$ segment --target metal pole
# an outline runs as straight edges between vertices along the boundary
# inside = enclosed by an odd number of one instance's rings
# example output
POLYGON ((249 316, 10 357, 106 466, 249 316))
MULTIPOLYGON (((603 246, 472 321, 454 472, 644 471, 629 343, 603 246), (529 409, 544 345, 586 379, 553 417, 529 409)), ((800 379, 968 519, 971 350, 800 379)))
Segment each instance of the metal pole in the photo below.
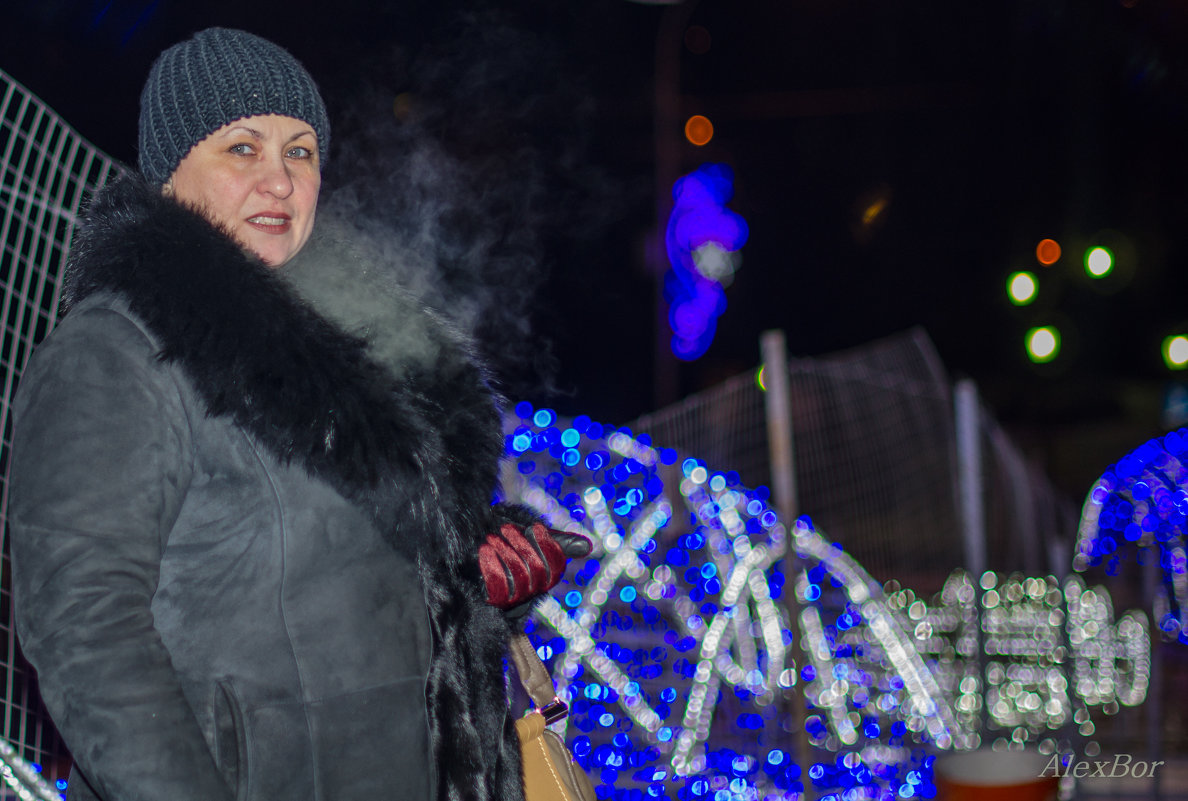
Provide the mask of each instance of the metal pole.
POLYGON ((1037 521, 1035 493, 1032 484, 1031 467, 1024 456, 1011 446, 1011 481, 1015 498, 1014 523, 1016 531, 1021 543, 1024 570, 1028 576, 1039 576, 1041 568, 1040 537, 1037 521))
POLYGON ((794 520, 799 510, 795 472, 790 394, 784 331, 772 330, 763 333, 761 337, 761 348, 766 389, 766 415, 771 473, 771 484, 777 510, 789 525, 794 520))
POLYGON ((655 408, 659 409, 676 401, 680 394, 679 364, 671 351, 667 301, 663 296, 664 278, 669 266, 665 244, 666 231, 672 204, 672 190, 681 168, 682 132, 680 82, 681 53, 685 29, 700 0, 687 0, 665 7, 658 25, 654 53, 653 113, 655 172, 654 176, 655 210, 655 233, 649 248, 648 257, 655 287, 653 398, 655 408))
MULTIPOLYGON (((954 411, 956 432, 958 497, 966 567, 972 576, 975 588, 976 653, 982 688, 987 687, 986 666, 982 620, 982 576, 987 568, 987 562, 982 455, 980 433, 980 405, 976 386, 971 379, 962 379, 954 386, 954 411)), ((988 712, 984 703, 980 713, 980 733, 986 731, 988 712)))
POLYGON ((957 461, 960 510, 966 567, 978 582, 987 568, 986 536, 980 431, 980 407, 976 385, 969 379, 962 379, 955 386, 955 406, 957 449, 957 461))
MULTIPOLYGON (((785 525, 791 527, 799 509, 796 482, 788 366, 784 333, 778 329, 762 333, 761 350, 766 391, 765 397, 767 432, 773 498, 775 507, 785 525)), ((813 751, 805 726, 807 710, 796 661, 793 657, 791 666, 797 674, 797 685, 789 700, 793 740, 798 759, 806 773, 813 758, 813 751)), ((801 652, 805 653, 799 622, 801 610, 795 587, 795 576, 803 567, 790 544, 785 559, 785 604, 793 644, 801 647, 801 652)), ((806 798, 810 783, 805 776, 806 798)))

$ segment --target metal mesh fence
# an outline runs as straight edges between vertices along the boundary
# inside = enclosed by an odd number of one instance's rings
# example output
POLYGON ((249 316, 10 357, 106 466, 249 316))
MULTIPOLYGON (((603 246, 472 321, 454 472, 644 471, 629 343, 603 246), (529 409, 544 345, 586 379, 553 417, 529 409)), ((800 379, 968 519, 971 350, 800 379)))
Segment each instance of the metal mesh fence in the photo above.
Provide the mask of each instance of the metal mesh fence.
MULTIPOLYGON (((951 570, 966 563, 957 485, 958 465, 952 386, 925 332, 917 329, 847 351, 818 358, 790 358, 790 396, 798 513, 808 514, 819 528, 858 559, 876 579, 894 579, 922 594, 938 591, 951 570)), ((1072 540, 1077 511, 1023 455, 989 414, 981 408, 977 421, 983 467, 981 491, 986 514, 987 569, 1064 573, 1068 566, 1051 561, 1072 540)), ((655 442, 698 456, 717 469, 735 469, 748 487, 771 482, 763 389, 752 372, 635 421, 630 429, 648 433, 655 442)))
POLYGON ((67 766, 66 752, 40 704, 32 672, 20 656, 13 631, 9 560, 5 511, 7 507, 7 469, 11 439, 10 404, 17 380, 35 344, 47 334, 54 321, 59 297, 59 279, 80 206, 91 192, 106 182, 116 168, 111 159, 83 139, 56 114, 5 72, 0 70, 0 242, 4 248, 0 253, 0 318, 3 322, 0 355, 3 391, 0 395, 0 428, 4 433, 0 449, 0 525, 5 533, 0 559, 4 576, 0 589, 0 625, 5 644, 0 656, 0 706, 3 712, 3 737, 20 749, 22 757, 45 767, 45 775, 54 780, 67 766))

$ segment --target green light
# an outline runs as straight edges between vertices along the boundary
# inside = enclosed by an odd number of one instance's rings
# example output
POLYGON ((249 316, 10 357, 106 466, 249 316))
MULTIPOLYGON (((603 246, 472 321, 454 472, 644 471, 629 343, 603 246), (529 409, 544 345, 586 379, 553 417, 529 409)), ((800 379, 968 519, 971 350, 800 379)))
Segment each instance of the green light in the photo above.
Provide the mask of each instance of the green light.
POLYGON ((1025 343, 1029 359, 1035 363, 1044 363, 1052 361, 1060 352, 1060 334, 1058 329, 1053 326, 1044 326, 1030 329, 1026 334, 1025 343))
POLYGON ((1165 365, 1172 370, 1182 370, 1188 368, 1188 336, 1182 335, 1173 335, 1165 338, 1162 345, 1162 354, 1165 365))
POLYGON ((1008 277, 1007 286, 1008 295, 1012 303, 1020 306, 1030 304, 1036 297, 1038 285, 1034 275, 1026 271, 1018 271, 1013 273, 1008 277))
POLYGON ((1112 253, 1108 248, 1101 246, 1095 246, 1086 251, 1084 262, 1086 271, 1089 276, 1095 278, 1101 278, 1109 274, 1113 270, 1114 258, 1112 253))

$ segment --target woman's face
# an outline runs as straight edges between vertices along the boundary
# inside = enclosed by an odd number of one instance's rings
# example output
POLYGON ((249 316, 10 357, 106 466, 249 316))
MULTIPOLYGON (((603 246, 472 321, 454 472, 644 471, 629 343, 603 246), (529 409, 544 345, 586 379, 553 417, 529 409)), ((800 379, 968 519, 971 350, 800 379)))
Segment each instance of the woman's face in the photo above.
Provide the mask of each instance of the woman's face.
POLYGON ((165 193, 200 212, 216 224, 227 230, 242 246, 258 256, 268 267, 281 267, 300 251, 311 234, 320 186, 317 139, 312 127, 303 121, 280 115, 260 115, 233 121, 201 140, 182 160, 165 186, 165 193))

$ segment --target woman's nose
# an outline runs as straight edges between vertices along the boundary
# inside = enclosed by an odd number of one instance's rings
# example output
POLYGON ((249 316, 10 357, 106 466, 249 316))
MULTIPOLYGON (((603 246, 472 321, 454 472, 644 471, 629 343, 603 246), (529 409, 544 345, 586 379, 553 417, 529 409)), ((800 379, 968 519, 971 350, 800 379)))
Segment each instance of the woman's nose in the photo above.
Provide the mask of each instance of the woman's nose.
POLYGON ((259 178, 258 191, 283 199, 288 197, 293 192, 293 181, 282 156, 278 158, 268 158, 261 162, 261 174, 259 178))

